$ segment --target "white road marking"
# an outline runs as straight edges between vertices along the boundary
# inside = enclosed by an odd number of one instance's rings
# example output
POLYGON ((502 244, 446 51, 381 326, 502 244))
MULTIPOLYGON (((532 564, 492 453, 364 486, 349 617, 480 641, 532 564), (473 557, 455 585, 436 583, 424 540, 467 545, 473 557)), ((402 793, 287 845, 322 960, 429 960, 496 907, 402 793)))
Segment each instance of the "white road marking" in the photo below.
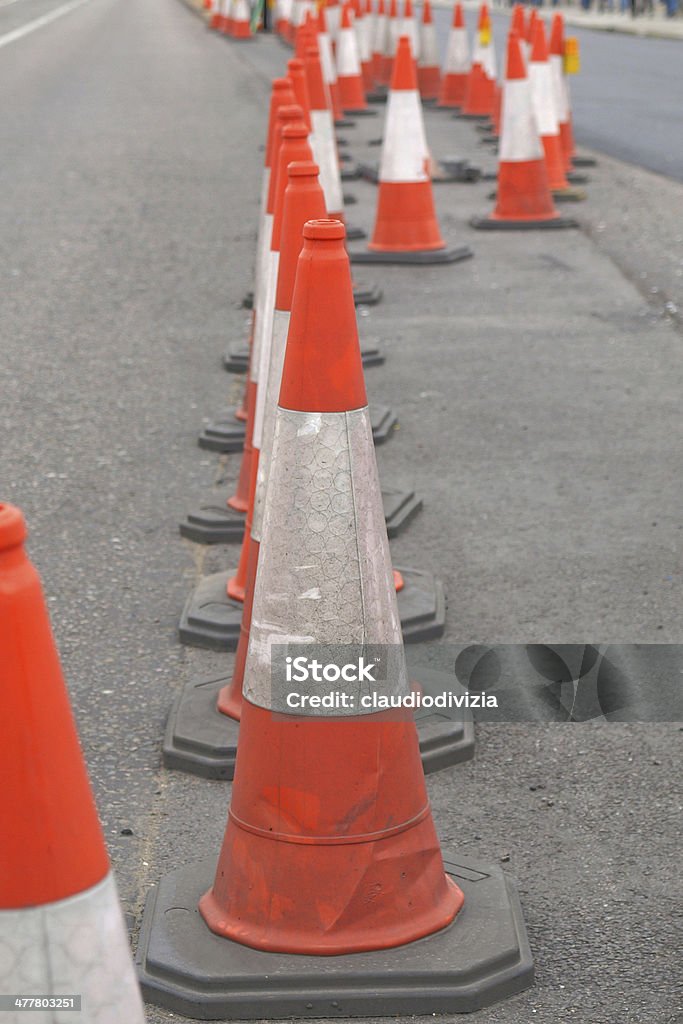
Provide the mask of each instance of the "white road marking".
MULTIPOLYGON (((0 48, 10 44, 54 21, 66 14, 90 1, 88 0, 70 0, 70 2, 66 3, 44 15, 27 23, 12 31, 4 35, 0 36, 0 48)), ((10 0, 10 2, 15 2, 15 0, 10 0)))

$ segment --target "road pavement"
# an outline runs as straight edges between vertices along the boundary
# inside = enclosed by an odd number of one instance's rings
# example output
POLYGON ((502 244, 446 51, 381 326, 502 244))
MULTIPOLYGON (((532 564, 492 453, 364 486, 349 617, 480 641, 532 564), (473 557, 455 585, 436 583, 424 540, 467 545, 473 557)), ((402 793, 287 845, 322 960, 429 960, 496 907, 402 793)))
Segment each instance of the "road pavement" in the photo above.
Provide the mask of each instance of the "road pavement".
MULTIPOLYGON (((239 383, 219 369, 224 346, 246 336, 246 316, 239 299, 251 284, 256 219, 269 78, 280 71, 288 54, 274 39, 240 47, 212 36, 188 9, 169 0, 94 0, 0 51, 3 151, 0 167, 0 252, 4 284, 0 373, 0 475, 3 497, 23 507, 31 530, 30 552, 41 573, 122 897, 135 939, 145 893, 163 871, 219 850, 230 787, 168 772, 160 766, 160 740, 167 711, 183 680, 226 668, 227 659, 178 645, 175 632, 183 601, 202 573, 236 564, 236 548, 202 550, 178 538, 177 523, 204 492, 225 497, 236 478, 237 460, 206 455, 195 444, 201 423, 239 393, 239 383)), ((417 488, 425 510, 391 546, 396 561, 439 573, 449 592, 446 641, 680 641, 681 451, 680 396, 683 386, 680 323, 628 269, 628 243, 646 253, 661 247, 660 225, 671 221, 648 174, 604 160, 591 174, 590 199, 576 211, 584 230, 561 234, 478 235, 465 226, 468 215, 490 208, 489 185, 436 187, 443 233, 473 246, 476 258, 455 268, 363 270, 384 288, 384 303, 360 314, 362 335, 383 340, 387 365, 368 372, 369 393, 395 406, 400 427, 378 454, 381 479, 417 488), (622 221, 629 197, 614 191, 614 175, 649 197, 655 225, 622 221)), ((501 863, 518 877, 539 973, 534 990, 473 1017, 475 1023, 673 1024, 679 1019, 676 897, 680 809, 680 734, 679 725, 593 725, 479 727, 476 762, 429 778, 439 835, 475 856, 501 863)), ((429 111, 426 124, 436 156, 455 151, 492 166, 472 127, 429 111)), ((347 131, 352 152, 376 159, 381 116, 347 131)), ((373 186, 357 181, 349 219, 370 229, 376 197, 373 186)), ((662 202, 681 201, 680 185, 669 183, 662 202)), ((150 1008, 152 1024, 179 1018, 150 1008)))

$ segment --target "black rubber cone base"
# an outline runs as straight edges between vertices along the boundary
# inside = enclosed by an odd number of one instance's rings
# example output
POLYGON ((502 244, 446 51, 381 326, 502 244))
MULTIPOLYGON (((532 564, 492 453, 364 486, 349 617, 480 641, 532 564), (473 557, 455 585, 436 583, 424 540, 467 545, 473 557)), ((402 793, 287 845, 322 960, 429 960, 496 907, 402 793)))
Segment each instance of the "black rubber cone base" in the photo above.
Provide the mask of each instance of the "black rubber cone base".
POLYGON ((361 283, 354 283, 353 288, 354 303, 356 306, 361 305, 376 305, 381 301, 383 292, 380 287, 374 283, 370 282, 365 282, 361 283))
POLYGON ((469 114, 471 113, 458 112, 453 115, 454 119, 478 122, 487 122, 491 119, 489 114, 469 114))
POLYGON ((245 514, 235 510, 225 504, 215 504, 208 501, 189 513, 187 519, 179 525, 180 534, 187 539, 202 544, 219 544, 241 542, 243 537, 245 522, 245 514))
POLYGON ((594 167, 598 165, 597 159, 588 157, 574 156, 571 161, 573 166, 579 168, 594 167))
POLYGON ((566 174, 566 179, 573 185, 584 185, 590 183, 590 177, 584 174, 578 173, 571 171, 566 174))
POLYGON ((404 586, 397 594, 397 602, 404 643, 414 643, 442 637, 445 627, 445 597, 443 584, 430 573, 408 568, 396 567, 404 581, 404 586))
POLYGON ((423 500, 412 491, 406 491, 395 488, 383 488, 382 493, 383 506, 388 536, 392 538, 398 535, 402 530, 422 508, 423 500))
POLYGON ((349 240, 359 240, 367 237, 367 233, 360 227, 351 225, 346 225, 346 238, 349 240))
POLYGON ((533 984, 533 963, 515 881, 496 868, 447 848, 443 850, 444 868, 465 894, 465 904, 450 926, 426 938, 392 949, 335 956, 311 956, 261 952, 211 933, 197 910, 199 898, 212 887, 216 860, 208 859, 178 869, 163 877, 148 896, 135 957, 145 1000, 182 1015, 201 1020, 299 1018, 444 1014, 473 1012, 525 990, 533 984))
POLYGON ((354 163, 353 165, 340 168, 340 177, 341 181, 355 181, 361 178, 361 174, 358 165, 354 163))
MULTIPOLYGON (((249 353, 248 345, 244 344, 233 345, 224 356, 223 363, 224 367, 228 372, 237 373, 246 373, 248 369, 249 353)), ((354 294, 355 305, 372 305, 380 301, 382 294, 381 289, 374 285, 360 285, 358 297, 354 294), (373 294, 376 298, 372 299, 373 294)), ((361 347, 362 366, 366 367, 383 363, 385 358, 376 344, 372 343, 363 343, 361 347)))
POLYGON ((216 573, 203 578, 188 599, 182 613, 179 628, 179 640, 186 645, 222 651, 236 649, 239 638, 244 603, 228 598, 226 590, 227 582, 234 574, 234 570, 229 572, 216 573))
POLYGON ((373 91, 366 93, 366 101, 370 103, 377 104, 386 103, 388 98, 388 93, 389 91, 387 87, 380 86, 375 88, 373 91))
MULTIPOLYGON (((205 449, 222 453, 229 453, 242 450, 244 446, 245 432, 245 423, 236 420, 232 410, 227 410, 222 413, 203 430, 199 438, 199 446, 205 449)), ((385 442, 397 420, 396 416, 388 406, 376 405, 370 409, 372 427, 375 444, 380 444, 385 442)))
MULTIPOLYGON (((233 779, 240 723, 217 710, 218 693, 232 681, 232 663, 227 674, 198 681, 188 680, 179 695, 169 715, 162 747, 164 765, 168 768, 182 771, 208 779, 229 781, 233 779)), ((428 774, 471 759, 474 755, 474 727, 471 712, 463 708, 421 708, 414 711, 424 772, 428 774)), ((418 667, 409 671, 412 684, 424 695, 436 696, 448 692, 465 693, 452 674, 418 667)))
POLYGON ((378 111, 373 109, 367 108, 360 109, 355 109, 344 111, 344 114, 350 116, 351 118, 362 117, 373 117, 378 115, 378 111))
POLYGON ((356 127, 356 123, 352 120, 343 116, 341 119, 335 120, 334 124, 335 128, 351 128, 356 127))
POLYGON ((244 446, 246 427, 245 422, 235 418, 234 409, 226 409, 220 413, 218 417, 206 426, 201 432, 198 438, 198 444, 203 449, 223 453, 240 452, 244 446))
POLYGON ((466 245, 453 248, 446 248, 437 250, 404 252, 375 251, 371 250, 348 252, 352 264, 382 264, 417 265, 448 264, 461 261, 473 256, 472 250, 466 245))
POLYGON ((472 227, 479 230, 531 230, 540 229, 544 230, 570 228, 578 228, 578 223, 571 218, 558 216, 548 220, 502 220, 489 216, 476 216, 471 218, 469 222, 472 227))
MULTIPOLYGON (((465 160, 444 158, 446 159, 437 162, 432 172, 431 179, 432 183, 471 183, 479 180, 481 173, 479 169, 472 166, 465 160)), ((363 179, 376 185, 379 180, 379 170, 377 164, 359 163, 358 168, 363 179)))

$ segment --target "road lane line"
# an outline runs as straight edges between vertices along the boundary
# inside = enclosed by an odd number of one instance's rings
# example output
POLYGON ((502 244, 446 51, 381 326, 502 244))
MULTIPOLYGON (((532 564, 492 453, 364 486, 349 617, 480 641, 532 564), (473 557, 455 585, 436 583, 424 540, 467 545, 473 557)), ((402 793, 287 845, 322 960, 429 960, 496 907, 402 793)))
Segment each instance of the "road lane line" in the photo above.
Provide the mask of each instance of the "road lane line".
POLYGON ((10 44, 54 21, 66 14, 90 1, 88 0, 70 0, 70 2, 64 4, 45 15, 31 21, 4 35, 0 36, 0 48, 10 44))

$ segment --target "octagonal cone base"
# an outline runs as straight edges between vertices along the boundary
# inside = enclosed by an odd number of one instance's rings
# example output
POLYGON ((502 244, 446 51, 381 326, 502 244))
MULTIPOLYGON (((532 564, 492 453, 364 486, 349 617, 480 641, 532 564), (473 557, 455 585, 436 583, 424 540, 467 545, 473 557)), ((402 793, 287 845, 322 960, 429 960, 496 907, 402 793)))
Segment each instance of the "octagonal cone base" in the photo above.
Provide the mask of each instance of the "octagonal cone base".
POLYGON ((197 543, 206 544, 238 543, 242 541, 245 524, 245 514, 228 507, 225 503, 217 504, 207 501, 194 510, 189 512, 185 521, 179 523, 179 529, 182 536, 197 543))
POLYGON ((397 602, 404 643, 412 643, 424 641, 442 636, 445 628, 445 596, 443 584, 428 572, 396 566, 397 571, 403 576, 404 586, 397 594, 397 602))
MULTIPOLYGON (((235 419, 233 408, 221 412, 201 433, 199 439, 199 444, 202 448, 222 453, 229 453, 242 450, 244 445, 245 431, 245 423, 235 419)), ((386 441, 397 421, 397 416, 390 407, 373 403, 370 407, 370 415, 374 441, 376 445, 382 444, 386 441)))
MULTIPOLYGON (((179 639, 183 644, 222 651, 236 649, 239 638, 243 604, 228 597, 226 590, 228 580, 236 573, 232 570, 212 574, 203 578, 188 599, 183 610, 179 627, 179 639)), ((404 586, 396 595, 404 642, 411 643, 441 637, 445 627, 445 598, 443 584, 430 573, 412 569, 398 568, 404 580, 404 586)))
MULTIPOLYGON (((187 680, 169 715, 162 747, 164 764, 167 768, 179 770, 209 779, 229 780, 233 779, 239 729, 239 723, 218 711, 216 706, 219 691, 230 683, 232 676, 232 663, 226 675, 199 680, 187 680)), ((471 711, 465 708, 421 708, 414 711, 424 772, 428 774, 470 759, 474 756, 474 728, 471 711)), ((423 693, 434 696, 448 691, 464 694, 454 675, 432 669, 418 667, 410 670, 410 677, 423 693)))
POLYGON ((179 628, 179 640, 186 645, 221 651, 236 649, 239 639, 243 607, 242 603, 228 597, 226 590, 228 580, 235 575, 235 570, 225 572, 215 573, 203 578, 189 597, 182 612, 179 628))
POLYGON ((472 227, 479 230, 524 230, 541 229, 546 230, 553 229, 574 228, 578 227, 577 222, 571 218, 559 216, 549 219, 505 220, 490 216, 473 216, 469 222, 472 227))
POLYGON ((215 1020, 447 1014, 476 1011, 525 990, 533 984, 533 963, 515 881, 499 869, 444 848, 444 868, 465 894, 465 904, 450 926, 430 936, 392 949, 335 956, 310 956, 263 952, 212 934, 197 910, 198 899, 212 886, 216 860, 209 859, 176 870, 163 877, 147 898, 136 956, 143 995, 147 1001, 194 1019, 215 1020))
MULTIPOLYGON (((248 369, 249 355, 249 346, 245 343, 239 343, 230 347, 223 357, 223 368, 232 373, 246 373, 248 369)), ((364 367, 379 365, 385 361, 385 357, 380 348, 375 342, 361 343, 361 356, 364 367)), ((366 305, 375 304, 380 301, 382 294, 381 289, 374 285, 359 287, 363 290, 357 294, 354 289, 354 300, 356 305, 364 304, 366 305), (372 295, 376 296, 373 301, 372 295)))
POLYGON ((357 240, 367 238, 367 233, 363 229, 357 226, 346 224, 346 237, 350 240, 357 240))
MULTIPOLYGON (((211 545, 215 544, 238 543, 242 541, 245 523, 245 515, 226 505, 207 499, 204 503, 188 513, 186 520, 179 524, 179 530, 182 536, 196 543, 211 545)), ((397 536, 422 507, 422 500, 412 491, 389 487, 382 489, 382 495, 387 532, 390 538, 397 536)))
MULTIPOLYGON (((360 283, 354 282, 353 286, 354 302, 355 306, 362 305, 375 305, 380 302, 383 294, 381 288, 373 282, 364 282, 360 283)), ((372 365, 364 359, 364 366, 372 365)))
POLYGON ((458 262, 473 256, 472 250, 466 245, 453 248, 446 248, 434 250, 398 251, 376 251, 370 250, 348 252, 352 264, 393 264, 414 265, 447 264, 458 262))

